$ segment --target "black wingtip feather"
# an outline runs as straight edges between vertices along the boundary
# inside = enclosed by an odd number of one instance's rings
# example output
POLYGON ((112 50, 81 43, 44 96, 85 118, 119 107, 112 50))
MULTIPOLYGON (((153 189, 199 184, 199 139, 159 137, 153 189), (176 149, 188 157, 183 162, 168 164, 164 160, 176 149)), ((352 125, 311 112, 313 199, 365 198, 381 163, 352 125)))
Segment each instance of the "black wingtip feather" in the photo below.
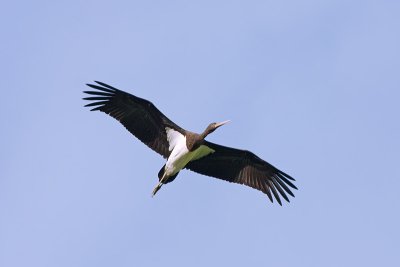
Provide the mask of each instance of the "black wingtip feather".
POLYGON ((282 197, 288 202, 290 202, 290 201, 285 192, 276 180, 274 177, 272 180, 275 186, 275 187, 279 192, 282 197))
POLYGON ((268 189, 264 192, 266 193, 268 197, 272 204, 274 202, 273 199, 271 192, 268 186, 268 189))
POLYGON ((271 180, 269 180, 269 185, 274 196, 278 203, 282 206, 282 202, 281 201, 278 193, 271 180))
POLYGON ((108 103, 108 101, 99 101, 97 102, 93 102, 85 105, 85 107, 96 106, 100 105, 104 105, 108 103))
POLYGON ((103 106, 99 106, 97 107, 96 107, 90 110, 90 111, 94 111, 101 110, 103 106))
POLYGON ((82 99, 85 100, 91 100, 89 101, 97 100, 95 101, 100 100, 108 100, 111 98, 109 97, 86 97, 82 99))
POLYGON ((287 184, 291 187, 297 190, 298 190, 298 188, 284 176, 282 174, 278 173, 277 175, 278 175, 280 179, 281 179, 287 184))
POLYGON ((111 93, 102 92, 98 91, 82 91, 85 93, 90 95, 94 95, 107 96, 111 97, 115 95, 111 93))
POLYGON ((280 170, 278 170, 278 173, 284 176, 288 179, 292 180, 293 181, 297 181, 295 179, 286 173, 280 170))
POLYGON ((93 81, 96 83, 100 85, 108 88, 114 90, 118 90, 118 89, 107 84, 99 81, 93 81))
POLYGON ((90 84, 85 84, 88 86, 95 89, 106 92, 110 93, 115 94, 115 92, 118 90, 116 89, 110 89, 103 87, 102 87, 98 85, 90 84))
POLYGON ((290 196, 295 197, 295 196, 288 187, 280 178, 276 176, 275 179, 281 186, 290 196))

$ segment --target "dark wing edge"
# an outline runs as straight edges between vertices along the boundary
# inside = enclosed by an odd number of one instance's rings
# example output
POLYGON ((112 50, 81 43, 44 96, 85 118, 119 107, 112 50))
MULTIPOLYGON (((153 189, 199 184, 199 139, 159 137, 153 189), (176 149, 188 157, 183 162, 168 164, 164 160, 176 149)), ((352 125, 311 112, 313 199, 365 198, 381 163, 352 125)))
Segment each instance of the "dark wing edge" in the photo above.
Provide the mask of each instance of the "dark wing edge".
POLYGON ((169 119, 149 101, 135 96, 120 90, 102 82, 95 81, 96 84, 88 84, 86 85, 96 90, 83 92, 91 96, 82 99, 94 102, 85 105, 85 107, 93 107, 91 111, 99 110, 109 115, 119 121, 124 127, 141 141, 149 147, 167 159, 170 153, 166 134, 165 127, 170 127, 184 134, 184 130, 169 119))
POLYGON ((245 185, 261 191, 267 195, 272 203, 275 198, 278 203, 282 205, 281 197, 290 203, 288 195, 295 197, 290 188, 297 190, 297 187, 292 183, 295 179, 267 162, 263 160, 250 151, 237 149, 223 146, 206 141, 205 145, 216 151, 215 152, 197 160, 188 163, 185 168, 201 174, 221 179, 226 181, 245 185))

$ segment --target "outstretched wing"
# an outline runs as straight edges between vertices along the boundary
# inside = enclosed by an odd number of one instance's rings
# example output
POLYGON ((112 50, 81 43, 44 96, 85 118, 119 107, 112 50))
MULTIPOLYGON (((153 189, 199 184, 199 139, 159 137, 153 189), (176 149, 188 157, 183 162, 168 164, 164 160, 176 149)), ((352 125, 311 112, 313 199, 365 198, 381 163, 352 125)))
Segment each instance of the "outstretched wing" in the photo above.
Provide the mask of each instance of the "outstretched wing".
POLYGON ((82 99, 86 100, 95 101, 84 106, 94 107, 91 111, 99 110, 113 117, 123 124, 129 132, 130 132, 145 144, 158 153, 167 158, 170 154, 166 131, 166 126, 184 134, 185 130, 178 126, 157 109, 150 101, 143 99, 122 91, 104 83, 95 81, 98 84, 86 84, 96 91, 84 91, 85 94, 93 95, 82 99))
POLYGON ((272 165, 256 156, 256 155, 249 151, 236 149, 219 145, 206 141, 204 145, 214 150, 215 152, 197 160, 192 161, 187 164, 185 168, 201 174, 225 180, 231 182, 245 185, 264 192, 273 203, 273 195, 279 204, 282 205, 280 196, 290 203, 287 193, 294 198, 294 195, 289 187, 296 189, 298 188, 290 181, 295 181, 292 177, 276 168, 272 165))

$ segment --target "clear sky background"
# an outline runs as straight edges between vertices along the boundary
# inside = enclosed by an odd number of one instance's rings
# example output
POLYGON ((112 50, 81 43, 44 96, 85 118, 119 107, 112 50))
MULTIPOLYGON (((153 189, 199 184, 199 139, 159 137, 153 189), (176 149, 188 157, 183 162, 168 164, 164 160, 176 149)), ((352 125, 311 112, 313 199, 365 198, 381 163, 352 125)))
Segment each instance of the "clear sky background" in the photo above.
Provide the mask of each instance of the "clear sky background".
POLYGON ((8 1, 3 3, 0 12, 1 133, 0 144, 0 266, 61 267, 86 266, 400 266, 400 160, 400 1, 313 1, 8 1), (231 119, 232 123, 219 129, 208 140, 230 146, 249 149, 297 179, 296 198, 282 206, 270 203, 266 195, 250 188, 228 183, 183 170, 176 180, 161 189, 154 199, 150 195, 164 160, 133 137, 116 121, 100 112, 89 112, 82 99, 85 83, 99 80, 152 101, 169 117, 184 128, 200 132, 211 122, 231 119))

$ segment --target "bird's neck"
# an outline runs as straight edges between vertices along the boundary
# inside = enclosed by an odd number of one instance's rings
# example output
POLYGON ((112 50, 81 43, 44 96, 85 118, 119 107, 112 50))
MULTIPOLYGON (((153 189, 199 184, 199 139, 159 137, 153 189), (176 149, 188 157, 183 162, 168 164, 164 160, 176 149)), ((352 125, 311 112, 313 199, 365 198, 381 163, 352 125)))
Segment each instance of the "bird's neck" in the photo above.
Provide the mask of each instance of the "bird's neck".
POLYGON ((200 138, 204 140, 210 133, 209 129, 207 128, 204 132, 199 135, 200 138))
POLYGON ((203 134, 202 132, 199 136, 199 139, 203 139, 209 134, 207 134, 203 132, 203 134))
POLYGON ((207 128, 200 134, 189 132, 186 135, 187 140, 186 138, 187 148, 190 150, 188 151, 192 151, 196 149, 201 146, 204 142, 204 139, 213 131, 208 128, 207 128))

